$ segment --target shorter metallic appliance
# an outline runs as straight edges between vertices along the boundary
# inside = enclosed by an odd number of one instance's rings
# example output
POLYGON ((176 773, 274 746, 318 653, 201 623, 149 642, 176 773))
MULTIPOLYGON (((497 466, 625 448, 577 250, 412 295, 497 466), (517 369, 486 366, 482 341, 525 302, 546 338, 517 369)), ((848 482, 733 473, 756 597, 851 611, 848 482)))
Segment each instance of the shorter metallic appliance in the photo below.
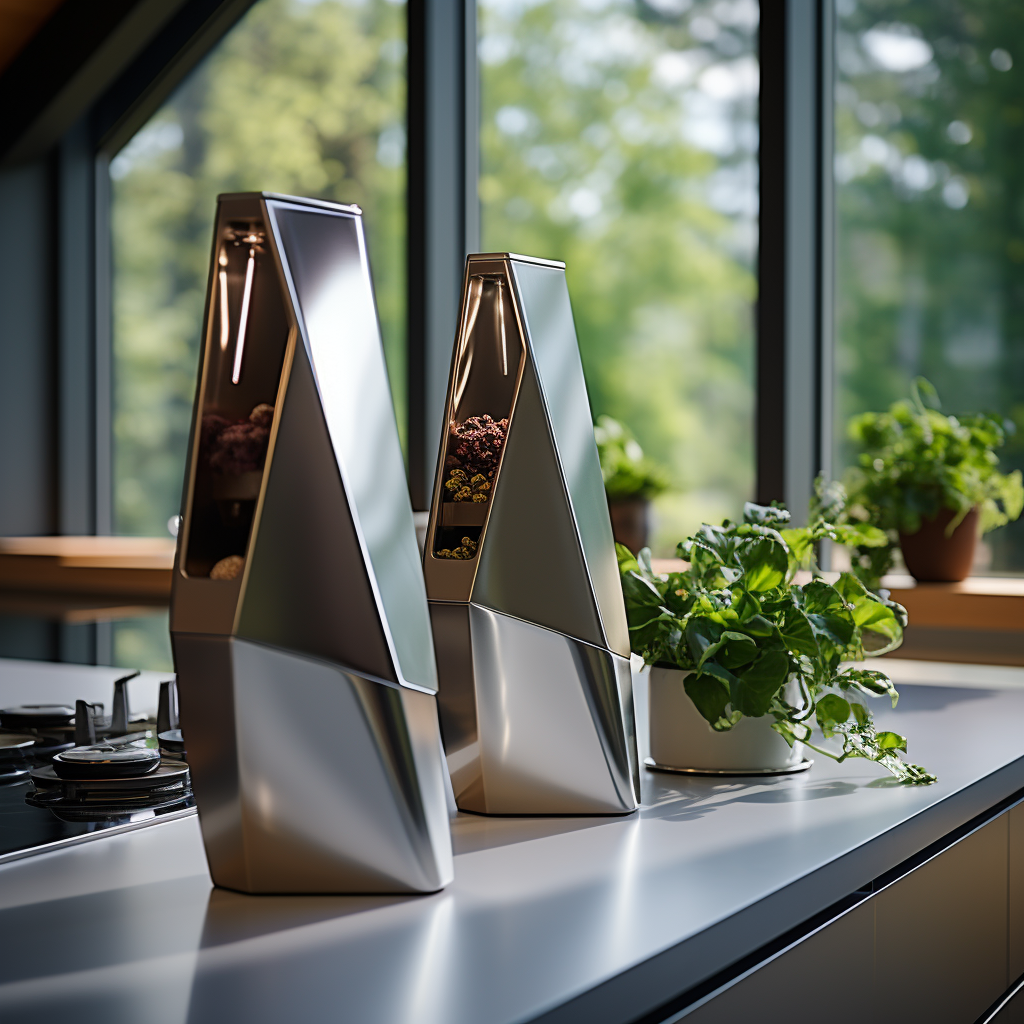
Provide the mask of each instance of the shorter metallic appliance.
POLYGON ((494 814, 627 814, 638 807, 639 793, 627 627, 611 528, 563 264, 507 254, 481 254, 468 258, 424 559, 424 567, 441 682, 439 697, 444 744, 459 808, 494 814))
POLYGON ((181 738, 188 757, 210 871, 216 884, 252 893, 408 893, 434 891, 450 882, 453 865, 435 694, 437 683, 427 606, 404 467, 382 348, 359 208, 257 192, 219 197, 204 334, 171 603, 171 632, 179 687, 181 738))

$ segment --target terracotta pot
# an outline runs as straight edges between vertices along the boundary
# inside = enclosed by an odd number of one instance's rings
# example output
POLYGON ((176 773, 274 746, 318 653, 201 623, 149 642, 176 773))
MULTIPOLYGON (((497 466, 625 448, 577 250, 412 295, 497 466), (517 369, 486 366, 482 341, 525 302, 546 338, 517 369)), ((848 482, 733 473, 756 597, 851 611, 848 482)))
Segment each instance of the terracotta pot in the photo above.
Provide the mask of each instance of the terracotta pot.
POLYGON ((803 759, 803 744, 796 742, 792 748, 772 727, 773 718, 768 715, 758 718, 743 718, 727 732, 716 732, 699 713, 684 688, 685 671, 653 666, 649 678, 649 712, 650 766, 669 770, 731 774, 756 774, 792 771, 807 764, 803 759))
POLYGON ((973 508, 948 538, 945 530, 957 513, 943 507, 934 519, 923 520, 920 530, 913 534, 899 533, 900 544, 907 570, 919 582, 960 582, 970 574, 979 533, 978 510, 973 508))
POLYGON ((649 500, 642 498, 615 499, 608 502, 614 538, 616 542, 625 546, 635 554, 648 545, 649 521, 649 500))

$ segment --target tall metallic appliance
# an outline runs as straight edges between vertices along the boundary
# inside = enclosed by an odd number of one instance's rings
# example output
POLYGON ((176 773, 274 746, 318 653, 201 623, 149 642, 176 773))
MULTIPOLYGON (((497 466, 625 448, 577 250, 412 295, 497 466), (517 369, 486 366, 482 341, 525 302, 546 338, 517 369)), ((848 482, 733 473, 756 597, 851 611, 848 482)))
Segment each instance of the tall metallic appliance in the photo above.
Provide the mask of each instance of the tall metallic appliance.
POLYGON ((468 259, 424 560, 424 567, 441 682, 439 701, 443 737, 457 802, 463 810, 499 814, 626 814, 638 807, 639 785, 629 663, 629 640, 611 529, 563 264, 506 254, 480 254, 468 259))
POLYGON ((172 595, 171 627, 180 698, 180 715, 210 869, 216 884, 249 892, 418 892, 438 890, 452 878, 452 857, 436 702, 437 683, 428 612, 402 456, 389 389, 359 208, 254 192, 219 197, 203 342, 172 595))

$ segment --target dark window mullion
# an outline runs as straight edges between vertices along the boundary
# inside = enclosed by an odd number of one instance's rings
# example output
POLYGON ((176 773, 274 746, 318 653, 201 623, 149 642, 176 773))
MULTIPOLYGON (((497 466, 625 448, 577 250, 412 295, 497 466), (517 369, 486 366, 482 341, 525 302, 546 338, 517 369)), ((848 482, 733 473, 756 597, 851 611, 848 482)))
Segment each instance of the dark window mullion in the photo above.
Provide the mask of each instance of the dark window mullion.
POLYGON ((477 201, 478 135, 475 0, 409 0, 408 122, 408 448, 410 488, 414 509, 429 508, 465 255, 479 246, 479 217, 477 201))
POLYGON ((788 0, 778 4, 762 4, 760 34, 760 223, 757 369, 757 500, 784 499, 798 521, 804 520, 816 473, 829 469, 830 432, 825 424, 831 408, 832 283, 831 120, 831 0, 788 0))

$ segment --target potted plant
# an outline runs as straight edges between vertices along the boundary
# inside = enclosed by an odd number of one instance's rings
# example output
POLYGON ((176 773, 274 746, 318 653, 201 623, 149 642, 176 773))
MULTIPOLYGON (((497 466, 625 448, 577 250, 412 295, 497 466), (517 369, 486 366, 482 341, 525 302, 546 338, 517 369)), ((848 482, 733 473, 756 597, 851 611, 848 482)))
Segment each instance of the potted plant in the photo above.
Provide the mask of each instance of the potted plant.
POLYGON ((933 783, 934 776, 899 757, 908 745, 900 734, 875 729, 866 698, 889 695, 894 706, 899 695, 885 673, 848 664, 898 647, 906 620, 905 609, 868 591, 852 573, 842 573, 833 584, 814 572, 806 582, 795 583, 796 571, 809 563, 815 543, 826 538, 843 542, 879 539, 871 528, 837 526, 820 507, 808 527, 791 530, 786 509, 746 504, 743 523, 724 522, 720 527, 705 525, 676 550, 690 565, 682 572, 654 574, 647 549, 635 557, 621 545, 617 550, 633 650, 651 667, 650 713, 652 749, 648 767, 741 774, 789 771, 801 764, 800 744, 839 761, 859 756, 879 763, 903 783, 933 783), (818 725, 823 739, 812 739, 813 723, 818 725), (715 756, 716 764, 700 763, 705 756, 715 756))
POLYGON ((870 551, 856 550, 855 572, 874 590, 883 574, 891 569, 896 545, 901 549, 908 571, 919 581, 960 581, 970 573, 978 536, 1018 518, 1024 508, 1024 488, 1020 470, 1005 475, 999 471, 998 451, 1013 425, 991 414, 975 414, 958 417, 943 415, 935 389, 926 379, 918 378, 912 383, 910 400, 895 402, 885 413, 865 413, 851 418, 848 433, 862 447, 856 465, 848 472, 846 484, 848 496, 847 521, 865 521, 887 532, 888 544, 870 551))
POLYGON ((629 431, 619 422, 607 415, 600 416, 594 429, 615 540, 635 554, 647 545, 649 529, 649 502, 667 488, 667 478, 663 471, 643 454, 643 450, 629 431))

